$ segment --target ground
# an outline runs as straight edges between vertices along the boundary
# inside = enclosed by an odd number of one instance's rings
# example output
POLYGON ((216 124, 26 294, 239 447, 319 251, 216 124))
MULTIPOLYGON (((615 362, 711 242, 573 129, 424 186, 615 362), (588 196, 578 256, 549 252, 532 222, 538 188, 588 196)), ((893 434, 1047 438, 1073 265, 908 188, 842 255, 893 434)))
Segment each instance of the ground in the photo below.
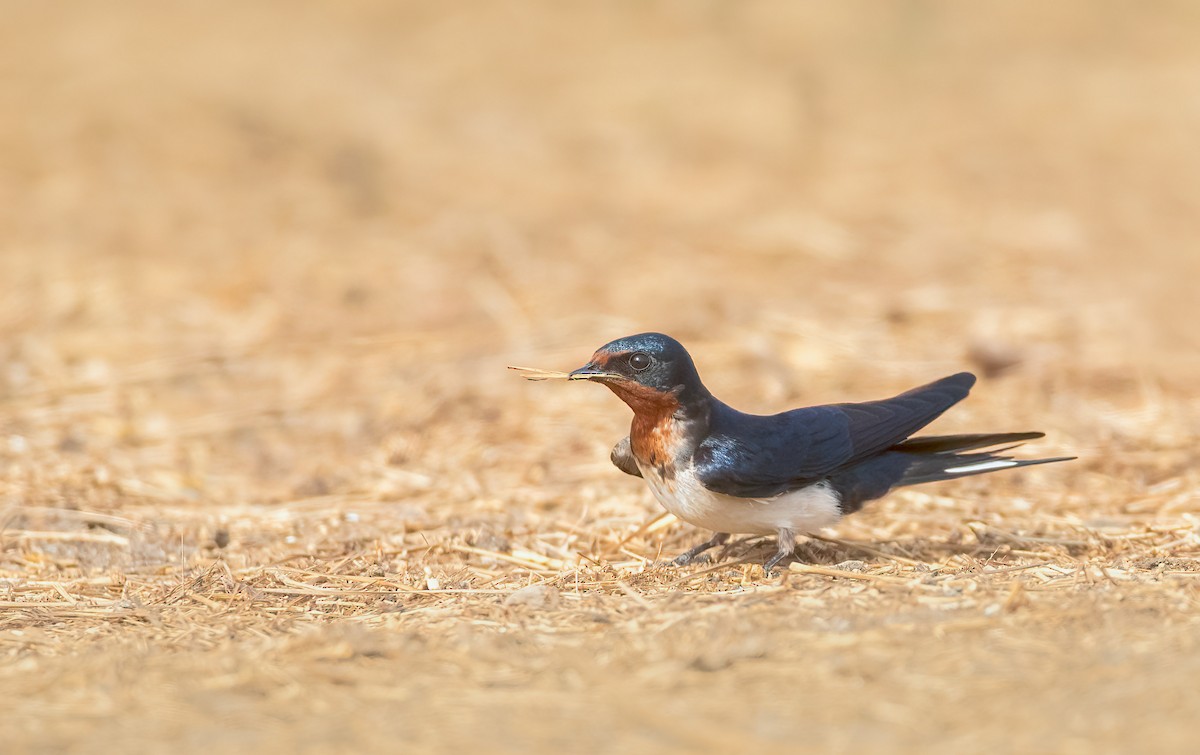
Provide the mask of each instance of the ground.
POLYGON ((0 682, 7 752, 716 751, 1192 752, 1200 670, 1200 304, 1200 15, 1192 3, 807 3, 627 2, 423 4, 356 2, 7 4, 0 34, 0 682), (686 342, 713 392, 748 412, 886 396, 964 368, 982 375, 972 397, 930 428, 935 432, 1044 430, 1021 455, 1079 455, 1075 461, 899 491, 800 546, 795 566, 769 579, 760 570, 770 544, 743 538, 712 560, 677 569, 669 558, 710 534, 664 517, 641 483, 609 466, 608 448, 628 431, 628 410, 599 385, 523 382, 507 365, 571 370, 612 337, 660 329, 686 342))

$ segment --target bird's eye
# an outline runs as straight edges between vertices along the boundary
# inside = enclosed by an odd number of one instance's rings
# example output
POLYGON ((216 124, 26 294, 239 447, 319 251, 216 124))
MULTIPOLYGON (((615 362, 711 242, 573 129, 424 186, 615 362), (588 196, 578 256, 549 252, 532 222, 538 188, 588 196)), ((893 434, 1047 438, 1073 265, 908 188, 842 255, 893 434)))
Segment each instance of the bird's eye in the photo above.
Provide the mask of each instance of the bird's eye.
POLYGON ((647 354, 643 352, 637 352, 630 356, 628 362, 630 367, 635 371, 642 371, 649 367, 651 363, 651 357, 647 354))

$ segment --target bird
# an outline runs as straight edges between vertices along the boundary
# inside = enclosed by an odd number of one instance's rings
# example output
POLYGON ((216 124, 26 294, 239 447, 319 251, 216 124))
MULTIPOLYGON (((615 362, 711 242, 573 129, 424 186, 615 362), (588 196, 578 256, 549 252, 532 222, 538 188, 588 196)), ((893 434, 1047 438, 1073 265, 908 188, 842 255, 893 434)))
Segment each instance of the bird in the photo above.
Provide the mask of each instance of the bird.
POLYGON ((1002 454, 1022 442, 1044 437, 1041 431, 912 436, 967 396, 977 378, 963 371, 883 400, 804 407, 769 415, 746 414, 717 399, 705 386, 689 353, 680 342, 663 333, 647 332, 610 341, 595 352, 587 364, 567 374, 567 379, 594 381, 607 387, 634 412, 629 433, 612 448, 611 461, 621 472, 644 479, 657 501, 676 518, 714 533, 711 538, 674 558, 675 565, 686 565, 711 548, 725 544, 733 533, 775 536, 777 549, 764 565, 765 574, 794 553, 797 534, 813 534, 896 488, 1072 459, 1068 457, 1017 459, 1002 454))

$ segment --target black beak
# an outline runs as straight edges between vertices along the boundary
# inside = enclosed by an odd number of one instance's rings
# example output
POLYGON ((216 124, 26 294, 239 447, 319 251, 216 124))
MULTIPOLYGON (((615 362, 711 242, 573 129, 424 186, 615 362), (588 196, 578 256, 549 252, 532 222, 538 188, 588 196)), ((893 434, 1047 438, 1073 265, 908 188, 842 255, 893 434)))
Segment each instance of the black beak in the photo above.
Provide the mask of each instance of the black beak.
POLYGON ((582 367, 571 372, 568 377, 571 380, 595 380, 607 378, 617 378, 621 376, 605 371, 593 363, 590 363, 582 367))

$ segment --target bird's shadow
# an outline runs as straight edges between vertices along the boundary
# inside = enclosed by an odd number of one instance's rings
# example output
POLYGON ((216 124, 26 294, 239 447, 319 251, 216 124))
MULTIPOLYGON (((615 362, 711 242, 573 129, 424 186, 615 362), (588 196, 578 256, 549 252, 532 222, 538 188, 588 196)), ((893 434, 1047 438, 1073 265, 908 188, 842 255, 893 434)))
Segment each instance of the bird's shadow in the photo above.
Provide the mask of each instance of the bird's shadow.
MULTIPOLYGON (((792 563, 825 566, 836 566, 850 562, 918 562, 933 567, 950 555, 965 555, 991 562, 998 559, 1005 561, 1026 542, 1019 538, 1002 539, 984 538, 975 543, 954 542, 938 539, 923 539, 900 542, 886 541, 859 544, 816 537, 801 537, 791 555, 780 563, 785 567, 792 563)), ((714 564, 726 561, 748 563, 764 563, 775 554, 775 539, 769 536, 750 536, 730 542, 710 556, 714 564)), ((1066 540, 1049 543, 1043 541, 1038 544, 1044 549, 1049 547, 1072 556, 1090 544, 1066 540)))
MULTIPOLYGON (((850 561, 862 561, 880 558, 879 553, 871 553, 855 547, 811 538, 801 538, 794 549, 792 555, 784 559, 780 565, 785 567, 792 562, 812 565, 833 566, 850 561)), ((776 546, 774 538, 767 536, 752 536, 730 542, 712 556, 714 563, 719 563, 726 560, 753 563, 765 563, 776 553, 776 546)))
MULTIPOLYGON (((859 544, 848 541, 836 541, 819 538, 800 538, 791 556, 784 559, 781 564, 799 563, 831 567, 848 562, 920 562, 934 567, 949 556, 971 556, 975 558, 993 559, 1006 557, 1013 549, 1012 543, 955 543, 934 539, 910 540, 899 543, 890 540, 859 544)), ((775 553, 775 539, 761 535, 732 541, 711 556, 713 563, 728 561, 752 563, 766 563, 775 553)))

